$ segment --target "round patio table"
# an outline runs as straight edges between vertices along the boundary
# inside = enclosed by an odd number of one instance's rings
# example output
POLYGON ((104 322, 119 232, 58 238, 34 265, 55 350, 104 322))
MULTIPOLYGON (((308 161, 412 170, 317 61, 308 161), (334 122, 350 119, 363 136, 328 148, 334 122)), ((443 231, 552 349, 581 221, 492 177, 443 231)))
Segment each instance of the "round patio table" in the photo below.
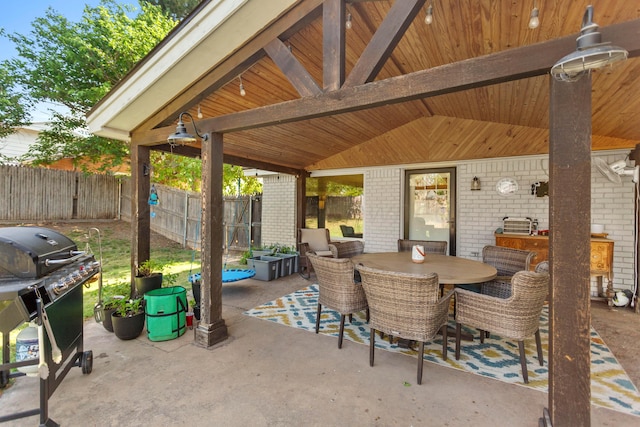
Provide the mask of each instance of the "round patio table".
POLYGON ((452 256, 432 254, 426 253, 424 263, 414 263, 411 256, 411 252, 386 252, 382 253, 365 253, 350 258, 355 265, 360 264, 381 270, 415 274, 424 274, 437 273, 440 285, 455 285, 481 283, 494 279, 497 275, 497 270, 492 266, 479 261, 452 256))
MULTIPOLYGON (((497 275, 497 270, 492 266, 479 261, 451 256, 426 253, 424 263, 413 263, 411 252, 385 252, 383 253, 365 253, 350 258, 354 265, 360 264, 369 267, 387 271, 416 274, 424 274, 437 273, 440 285, 456 285, 482 283, 494 279, 497 275)), ((464 333, 461 338, 467 340, 473 340, 472 335, 464 333)), ((448 327, 451 335, 454 331, 448 327)))

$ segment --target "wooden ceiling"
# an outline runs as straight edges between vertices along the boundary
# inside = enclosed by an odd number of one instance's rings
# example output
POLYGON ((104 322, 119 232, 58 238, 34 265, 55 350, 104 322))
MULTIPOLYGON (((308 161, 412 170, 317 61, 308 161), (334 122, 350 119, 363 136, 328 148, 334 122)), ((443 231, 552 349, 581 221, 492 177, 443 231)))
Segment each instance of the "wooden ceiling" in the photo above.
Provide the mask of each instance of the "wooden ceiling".
MULTIPOLYGON (((239 164, 255 166, 257 162, 285 168, 313 170, 461 160, 548 153, 549 74, 358 111, 226 133, 224 137, 224 153, 239 164)), ((373 81, 379 81, 478 57, 569 36, 573 39, 578 35, 588 0, 536 0, 540 15, 540 28, 530 29, 527 24, 534 1, 496 0, 435 0, 432 25, 425 24, 425 6, 421 8, 373 81)), ((175 126, 176 111, 187 108, 195 118, 199 107, 205 119, 300 99, 301 95, 265 51, 261 50, 248 58, 230 57, 228 61, 236 63, 237 74, 203 86, 207 89, 181 97, 181 102, 165 108, 166 114, 155 127, 175 126), (240 96, 240 77, 247 94, 240 96)), ((592 146, 594 150, 631 148, 640 142, 640 59, 634 57, 609 69, 592 73, 593 85, 592 146)), ((346 4, 346 11, 352 15, 352 28, 345 30, 345 76, 346 80, 393 5, 394 1, 353 1, 346 4)), ((279 38, 319 86, 323 88, 323 25, 321 1, 294 31, 283 31, 279 38)), ((595 6, 594 20, 600 28, 640 18, 640 1, 598 2, 595 6)), ((208 75, 214 75, 220 70, 212 69, 208 75)), ((505 60, 504 68, 514 65, 505 60)))

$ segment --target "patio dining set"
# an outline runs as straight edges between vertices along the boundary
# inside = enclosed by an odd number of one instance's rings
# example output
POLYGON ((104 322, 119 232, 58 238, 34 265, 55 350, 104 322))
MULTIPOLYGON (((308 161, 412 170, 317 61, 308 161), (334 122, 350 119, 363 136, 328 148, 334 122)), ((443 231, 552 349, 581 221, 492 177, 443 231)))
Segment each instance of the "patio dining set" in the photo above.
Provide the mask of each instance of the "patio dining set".
POLYGON ((481 262, 447 255, 447 242, 398 239, 398 252, 365 253, 363 241, 330 242, 328 229, 300 229, 298 237, 301 258, 302 274, 306 279, 315 273, 319 291, 316 317, 315 332, 319 331, 323 307, 334 310, 340 314, 340 328, 338 338, 338 348, 342 347, 346 315, 351 322, 353 313, 366 311, 366 320, 370 329, 369 339, 370 345, 369 364, 374 365, 376 331, 382 339, 419 345, 417 383, 422 384, 423 359, 425 343, 435 339, 438 334, 442 335, 442 358, 447 361, 447 341, 452 329, 448 327, 450 315, 455 319, 455 358, 459 361, 463 339, 474 340, 472 335, 465 336, 462 326, 477 329, 481 344, 492 332, 500 337, 517 341, 523 380, 528 384, 528 375, 524 339, 535 337, 538 361, 542 367, 544 363, 540 334, 540 317, 547 297, 549 282, 549 269, 547 261, 537 264, 534 272, 529 269, 536 252, 489 245, 483 248, 481 262), (410 253, 416 246, 424 256, 418 262, 410 253))

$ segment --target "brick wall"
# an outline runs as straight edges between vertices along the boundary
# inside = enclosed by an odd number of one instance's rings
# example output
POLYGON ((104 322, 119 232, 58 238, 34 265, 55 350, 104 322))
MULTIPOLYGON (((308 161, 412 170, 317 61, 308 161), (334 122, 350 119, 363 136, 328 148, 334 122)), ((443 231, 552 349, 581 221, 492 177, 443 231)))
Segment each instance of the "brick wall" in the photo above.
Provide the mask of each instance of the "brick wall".
POLYGON ((363 208, 365 247, 366 252, 384 252, 397 250, 397 240, 400 235, 400 228, 403 221, 401 216, 402 198, 402 171, 397 168, 367 170, 364 175, 364 187, 363 208))
POLYGON ((277 243, 290 246, 296 246, 296 221, 295 214, 296 180, 294 176, 288 175, 270 175, 263 178, 262 223, 261 229, 262 244, 267 245, 277 243))
MULTIPOLYGON (((548 181, 548 157, 529 157, 513 159, 501 159, 457 164, 457 256, 480 260, 483 246, 495 243, 494 231, 503 225, 503 216, 538 218, 540 230, 549 228, 549 197, 538 197, 531 195, 531 185, 536 182, 548 181), (519 190, 512 196, 501 196, 494 190, 498 180, 506 177, 514 178, 519 183, 519 190), (482 190, 470 191, 473 176, 480 178, 482 190)), ((633 285, 634 207, 634 196, 635 186, 628 176, 622 178, 622 184, 611 183, 594 168, 591 177, 592 193, 591 214, 593 223, 605 224, 605 232, 615 241, 614 258, 614 289, 631 289, 633 285)), ((396 251, 397 247, 396 241, 401 235, 403 220, 403 183, 404 169, 396 167, 365 170, 364 176, 363 220, 366 252, 396 251)), ((262 224, 263 243, 295 244, 295 177, 281 175, 265 177, 262 224)), ((608 163, 624 158, 628 152, 598 153, 608 163)), ((596 290, 594 278, 591 290, 595 295, 596 290)))
MULTIPOLYGON (((462 164, 457 167, 458 178, 457 189, 458 204, 457 221, 457 255, 462 257, 480 259, 482 246, 495 243, 493 232, 503 225, 502 218, 506 216, 538 218, 540 229, 549 229, 549 197, 537 197, 531 195, 531 184, 540 181, 549 181, 548 172, 548 157, 519 159, 499 160, 462 164), (498 180, 505 177, 515 178, 519 185, 518 193, 507 197, 501 196, 494 190, 498 180), (470 185, 474 175, 479 177, 482 187, 482 191, 470 191, 470 185)), ((634 185, 629 177, 623 177, 622 184, 614 184, 601 175, 594 166, 591 179, 592 193, 591 211, 592 223, 604 224, 609 238, 614 240, 614 289, 632 289, 633 283, 634 185)), ((617 153, 597 155, 609 163, 625 157, 627 153, 617 153)), ((593 278, 590 292, 595 295, 598 291, 593 278)))

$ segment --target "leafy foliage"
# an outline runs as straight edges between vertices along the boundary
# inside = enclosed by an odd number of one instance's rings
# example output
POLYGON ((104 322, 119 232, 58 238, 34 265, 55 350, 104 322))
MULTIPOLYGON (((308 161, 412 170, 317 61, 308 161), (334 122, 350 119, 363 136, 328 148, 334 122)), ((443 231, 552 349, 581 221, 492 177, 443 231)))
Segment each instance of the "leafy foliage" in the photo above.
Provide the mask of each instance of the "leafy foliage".
POLYGON ((37 143, 27 155, 36 159, 36 164, 48 164, 62 157, 88 156, 92 160, 101 159, 103 169, 121 164, 128 153, 128 147, 125 142, 78 134, 77 129, 86 129, 85 115, 117 83, 175 26, 176 21, 165 14, 161 8, 145 2, 140 2, 141 10, 137 15, 135 6, 118 4, 111 0, 103 0, 98 7, 85 6, 81 22, 73 23, 50 7, 44 17, 36 18, 28 35, 16 33, 6 35, 15 45, 18 57, 3 62, 0 66, 0 118, 5 127, 0 132, 7 132, 7 128, 31 121, 28 111, 38 102, 48 102, 65 107, 67 112, 54 112, 51 130, 42 133, 37 143))
POLYGON ((154 5, 159 6, 170 16, 174 19, 179 20, 183 19, 186 16, 199 4, 200 0, 145 0, 149 3, 154 5))

